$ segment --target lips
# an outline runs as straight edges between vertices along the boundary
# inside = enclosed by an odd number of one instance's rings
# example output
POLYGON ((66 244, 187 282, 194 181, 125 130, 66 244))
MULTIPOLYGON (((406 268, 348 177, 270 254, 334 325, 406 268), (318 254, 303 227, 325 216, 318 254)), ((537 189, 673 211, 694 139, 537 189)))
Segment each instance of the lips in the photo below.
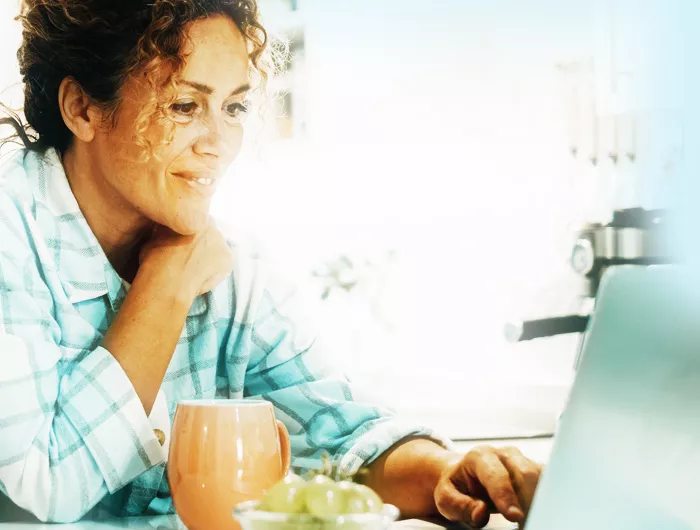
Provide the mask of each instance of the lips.
POLYGON ((211 176, 198 173, 182 172, 172 174, 172 175, 182 180, 191 187, 195 188, 206 187, 214 187, 218 180, 217 178, 211 176))

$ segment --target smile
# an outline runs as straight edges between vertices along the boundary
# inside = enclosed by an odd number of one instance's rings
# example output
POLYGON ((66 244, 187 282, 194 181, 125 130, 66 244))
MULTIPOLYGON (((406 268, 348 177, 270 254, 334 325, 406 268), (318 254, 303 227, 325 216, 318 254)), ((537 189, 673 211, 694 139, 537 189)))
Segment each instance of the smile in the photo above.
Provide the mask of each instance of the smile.
POLYGON ((193 188, 207 187, 211 187, 215 185, 218 179, 214 178, 198 177, 192 175, 184 174, 178 173, 180 174, 172 174, 176 177, 185 181, 186 184, 193 188))
POLYGON ((199 178, 195 179, 186 179, 186 181, 189 185, 194 186, 197 184, 201 185, 208 186, 212 185, 215 181, 214 179, 206 178, 199 178))

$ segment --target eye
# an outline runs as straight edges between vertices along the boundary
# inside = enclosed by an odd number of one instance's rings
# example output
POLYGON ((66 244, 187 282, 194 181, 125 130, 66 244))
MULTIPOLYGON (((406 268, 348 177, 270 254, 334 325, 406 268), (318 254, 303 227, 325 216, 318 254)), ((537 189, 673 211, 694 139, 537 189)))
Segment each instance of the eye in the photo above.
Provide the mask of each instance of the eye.
POLYGON ((249 106, 248 102, 235 102, 225 105, 225 111, 228 116, 233 119, 238 121, 242 121, 245 117, 248 111, 249 106))
POLYGON ((172 112, 179 116, 186 117, 191 117, 195 115, 199 107, 197 103, 193 101, 180 101, 172 104, 170 108, 172 112))

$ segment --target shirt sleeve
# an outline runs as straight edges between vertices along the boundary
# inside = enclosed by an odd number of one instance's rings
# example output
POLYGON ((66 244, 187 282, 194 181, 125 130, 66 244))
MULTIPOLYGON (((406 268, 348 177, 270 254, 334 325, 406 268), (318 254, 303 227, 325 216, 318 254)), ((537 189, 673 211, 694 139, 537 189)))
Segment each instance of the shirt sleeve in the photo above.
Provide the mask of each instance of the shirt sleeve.
POLYGON ((350 382, 330 361, 330 346, 312 330, 313 315, 305 309, 314 305, 306 302, 299 291, 279 277, 273 277, 267 282, 253 323, 249 327, 250 357, 246 375, 244 395, 260 397, 274 404, 277 416, 290 430, 294 468, 301 471, 319 467, 323 453, 327 453, 338 467, 341 474, 352 475, 365 465, 370 463, 395 444, 410 436, 428 437, 443 447, 452 448, 451 442, 425 426, 416 425, 398 418, 390 411, 375 404, 356 400, 350 382))
POLYGON ((151 467, 162 462, 165 453, 129 379, 113 356, 101 346, 86 351, 61 345, 61 331, 56 319, 61 317, 62 309, 52 297, 39 272, 33 254, 11 254, 4 249, 21 244, 3 230, 3 248, 0 252, 0 413, 0 490, 15 503, 44 521, 63 522, 78 520, 108 493, 114 492, 151 467))

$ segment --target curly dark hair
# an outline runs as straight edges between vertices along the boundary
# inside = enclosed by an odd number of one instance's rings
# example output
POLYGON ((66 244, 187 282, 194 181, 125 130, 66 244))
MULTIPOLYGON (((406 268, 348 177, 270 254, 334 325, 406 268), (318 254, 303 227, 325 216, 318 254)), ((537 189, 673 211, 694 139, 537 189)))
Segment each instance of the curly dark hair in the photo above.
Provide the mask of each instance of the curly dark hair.
POLYGON ((20 71, 24 85, 24 113, 27 123, 23 125, 16 114, 0 120, 0 124, 11 124, 27 149, 42 151, 52 147, 63 153, 70 145, 74 137, 63 121, 58 104, 58 93, 61 82, 68 77, 75 79, 92 101, 102 107, 113 121, 119 108, 121 86, 135 72, 144 72, 154 89, 153 101, 144 108, 136 125, 137 137, 148 147, 143 135, 154 115, 162 105, 158 100, 184 63, 182 54, 187 23, 211 16, 223 15, 231 18, 248 42, 251 73, 258 81, 258 88, 263 86, 274 63, 266 53, 268 35, 261 24, 256 0, 24 0, 19 18, 23 26, 22 43, 18 51, 20 71))

